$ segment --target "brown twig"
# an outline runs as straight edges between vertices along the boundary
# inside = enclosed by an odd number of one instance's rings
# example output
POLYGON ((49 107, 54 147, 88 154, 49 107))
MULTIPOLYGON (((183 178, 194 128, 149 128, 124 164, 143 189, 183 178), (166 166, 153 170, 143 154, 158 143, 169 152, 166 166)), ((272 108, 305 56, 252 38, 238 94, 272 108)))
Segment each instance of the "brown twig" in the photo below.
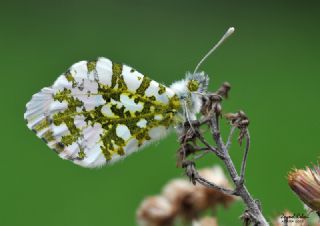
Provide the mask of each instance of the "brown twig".
POLYGON ((182 164, 180 164, 185 170, 186 174, 194 184, 199 183, 206 187, 217 190, 229 195, 233 195, 241 197, 247 207, 242 217, 245 225, 250 225, 251 223, 254 225, 268 226, 269 225, 262 213, 257 201, 253 199, 251 195, 248 191, 244 183, 247 159, 250 147, 250 136, 248 128, 249 124, 249 120, 243 111, 236 113, 225 114, 225 118, 230 122, 231 127, 229 136, 227 141, 225 144, 220 133, 220 119, 222 110, 221 103, 223 98, 227 98, 230 88, 229 83, 225 83, 216 91, 218 92, 208 94, 202 98, 203 103, 201 111, 203 117, 198 121, 193 121, 191 125, 185 122, 184 131, 181 136, 180 142, 181 146, 179 150, 182 164), (187 160, 187 157, 195 153, 195 151, 199 152, 204 151, 206 155, 209 152, 215 154, 225 165, 235 186, 234 190, 221 187, 207 180, 199 175, 196 169, 194 161, 187 160), (239 175, 229 154, 229 150, 232 138, 236 129, 240 131, 238 139, 239 144, 241 145, 244 138, 246 143, 240 173, 239 175), (200 127, 207 125, 209 127, 216 147, 212 146, 204 137, 201 132, 200 127), (203 148, 196 146, 197 141, 201 142, 205 147, 203 148), (189 149, 195 149, 192 151, 189 149))
POLYGON ((235 125, 234 127, 233 125, 230 130, 230 131, 227 142, 226 143, 226 148, 228 151, 230 147, 232 142, 232 138, 236 129, 235 125))
POLYGON ((247 159, 250 147, 250 135, 248 130, 246 130, 246 145, 244 154, 241 166, 240 176, 240 180, 243 181, 244 181, 246 167, 247 159))
POLYGON ((195 168, 195 163, 191 161, 185 161, 183 167, 186 169, 186 173, 188 177, 189 177, 193 184, 196 184, 197 181, 199 183, 206 187, 214 189, 226 194, 231 195, 235 194, 234 193, 234 191, 217 185, 212 182, 210 182, 204 178, 200 176, 196 169, 195 168))

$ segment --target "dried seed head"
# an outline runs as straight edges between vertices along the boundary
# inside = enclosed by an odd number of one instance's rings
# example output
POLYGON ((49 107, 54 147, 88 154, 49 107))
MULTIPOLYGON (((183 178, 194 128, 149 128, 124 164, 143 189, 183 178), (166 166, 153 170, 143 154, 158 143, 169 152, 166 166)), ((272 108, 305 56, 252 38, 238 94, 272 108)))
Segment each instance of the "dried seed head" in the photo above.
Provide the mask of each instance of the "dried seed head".
POLYGON ((320 170, 319 166, 314 166, 314 168, 312 169, 308 167, 304 170, 300 169, 296 169, 289 173, 288 178, 288 183, 291 188, 305 204, 313 210, 316 211, 320 211, 320 170))
POLYGON ((245 119, 248 117, 246 115, 241 109, 238 113, 240 118, 245 119))
POLYGON ((228 120, 233 121, 239 118, 239 113, 227 113, 223 116, 228 120))
POLYGON ((207 195, 202 188, 200 189, 189 182, 185 180, 181 179, 177 179, 170 182, 163 190, 163 194, 177 210, 178 214, 185 220, 190 221, 195 218, 199 216, 200 213, 208 208, 208 204, 207 195))
POLYGON ((203 114, 201 115, 208 116, 211 112, 212 114, 212 111, 219 114, 222 110, 221 104, 220 104, 222 100, 222 96, 219 95, 215 93, 210 93, 212 94, 208 94, 206 97, 202 98, 202 106, 200 112, 203 114))
POLYGON ((141 204, 137 211, 137 220, 140 226, 172 226, 176 215, 176 212, 174 208, 171 204, 165 197, 159 196, 155 196, 147 198, 141 203, 141 204))
POLYGON ((244 127, 248 127, 249 125, 249 120, 248 119, 244 119, 242 120, 238 123, 240 128, 241 126, 243 128, 244 127))
POLYGON ((199 205, 202 206, 202 203, 204 198, 202 198, 203 194, 197 194, 196 189, 196 187, 188 181, 183 179, 176 179, 171 181, 164 187, 162 195, 167 198, 172 205, 183 218, 190 220, 196 216, 197 216, 200 211, 201 211, 199 205))
POLYGON ((228 120, 229 120, 232 125, 237 127, 240 128, 244 127, 249 125, 249 120, 248 118, 243 111, 240 111, 236 113, 228 113, 223 116, 228 120))
MULTIPOLYGON (((224 205, 226 207, 236 199, 232 196, 226 195, 219 191, 205 187, 199 184, 195 186, 188 181, 184 179, 176 179, 169 182, 164 188, 162 193, 164 197, 166 197, 172 205, 177 210, 178 214, 184 218, 185 220, 189 221, 200 215, 200 213, 210 208, 214 208, 220 204, 224 205)), ((199 171, 199 174, 206 179, 220 186, 227 188, 231 188, 230 184, 220 167, 217 166, 212 168, 207 168, 199 171)))
MULTIPOLYGON (((226 187, 227 188, 231 188, 231 186, 226 176, 223 171, 223 170, 220 166, 216 165, 211 168, 204 168, 200 170, 199 169, 199 174, 203 177, 209 181, 213 182, 217 185, 226 187)), ((203 187, 205 186, 200 185, 203 187)))
POLYGON ((217 116, 220 116, 222 111, 222 107, 220 103, 218 102, 219 103, 215 103, 213 107, 213 111, 215 112, 217 116))
POLYGON ((231 86, 228 82, 224 82, 221 87, 217 90, 217 94, 223 97, 228 98, 229 92, 231 88, 231 86))
POLYGON ((204 217, 198 221, 194 221, 192 225, 193 226, 218 226, 218 224, 216 218, 210 217, 204 217))
POLYGON ((163 196, 167 198, 170 202, 171 203, 176 206, 179 206, 183 199, 185 199, 185 197, 189 195, 195 191, 195 188, 191 183, 184 179, 173 179, 175 180, 171 180, 163 189, 163 193, 162 191, 163 196))
POLYGON ((213 102, 221 102, 222 100, 222 96, 216 93, 212 93, 208 95, 210 100, 213 102))

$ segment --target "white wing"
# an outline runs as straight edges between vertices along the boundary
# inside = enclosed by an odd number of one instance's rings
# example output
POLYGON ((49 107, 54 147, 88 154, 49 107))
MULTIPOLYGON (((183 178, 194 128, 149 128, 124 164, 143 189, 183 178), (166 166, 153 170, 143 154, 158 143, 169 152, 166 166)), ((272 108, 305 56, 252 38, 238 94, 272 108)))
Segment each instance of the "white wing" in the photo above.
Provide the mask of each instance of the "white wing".
POLYGON ((51 87, 42 89, 39 93, 35 94, 27 105, 27 109, 24 117, 27 122, 27 126, 46 142, 48 146, 57 152, 61 158, 70 160, 79 165, 86 167, 97 167, 120 159, 136 151, 151 142, 159 139, 164 136, 175 122, 175 118, 180 108, 180 101, 172 90, 150 79, 127 65, 112 63, 109 59, 100 58, 96 61, 82 61, 75 64, 65 73, 59 77, 51 87))

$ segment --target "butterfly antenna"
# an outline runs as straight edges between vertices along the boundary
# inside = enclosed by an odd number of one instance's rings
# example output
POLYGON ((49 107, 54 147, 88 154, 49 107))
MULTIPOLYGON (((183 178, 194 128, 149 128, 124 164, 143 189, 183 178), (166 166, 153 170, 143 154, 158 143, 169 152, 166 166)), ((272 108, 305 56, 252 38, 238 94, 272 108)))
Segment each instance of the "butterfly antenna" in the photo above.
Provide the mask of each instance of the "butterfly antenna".
POLYGON ((201 65, 215 50, 235 31, 235 28, 234 27, 230 27, 227 31, 218 42, 219 43, 216 43, 213 47, 200 61, 197 65, 194 71, 194 73, 196 73, 201 65))

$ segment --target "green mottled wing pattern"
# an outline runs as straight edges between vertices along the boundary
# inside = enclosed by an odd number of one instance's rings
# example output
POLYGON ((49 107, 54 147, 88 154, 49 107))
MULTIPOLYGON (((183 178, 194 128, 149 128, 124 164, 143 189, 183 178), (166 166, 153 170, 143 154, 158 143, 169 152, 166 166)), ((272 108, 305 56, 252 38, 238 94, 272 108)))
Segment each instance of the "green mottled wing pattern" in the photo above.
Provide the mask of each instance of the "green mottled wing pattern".
POLYGON ((177 122, 181 107, 179 99, 172 90, 150 79, 127 65, 114 63, 105 58, 99 58, 95 61, 81 61, 71 66, 69 70, 59 77, 51 87, 43 88, 39 93, 35 94, 29 102, 24 116, 28 127, 46 142, 48 146, 57 152, 61 158, 70 160, 79 165, 91 168, 114 162, 138 150, 150 142, 157 140, 166 135, 171 126, 177 122))

